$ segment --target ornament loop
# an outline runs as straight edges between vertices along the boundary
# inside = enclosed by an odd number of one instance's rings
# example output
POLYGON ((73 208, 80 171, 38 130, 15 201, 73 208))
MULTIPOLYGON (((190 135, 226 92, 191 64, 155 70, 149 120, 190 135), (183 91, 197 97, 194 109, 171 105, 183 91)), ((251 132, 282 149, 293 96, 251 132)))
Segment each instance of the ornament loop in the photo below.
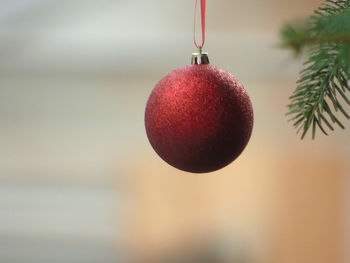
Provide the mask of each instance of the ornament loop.
POLYGON ((201 37, 202 37, 200 45, 197 44, 196 37, 196 28, 197 22, 196 24, 197 16, 197 10, 198 0, 195 0, 195 5, 194 20, 194 24, 193 37, 194 43, 197 48, 200 46, 200 47, 203 47, 205 42, 205 38, 206 20, 206 0, 200 0, 200 4, 201 24, 201 37))

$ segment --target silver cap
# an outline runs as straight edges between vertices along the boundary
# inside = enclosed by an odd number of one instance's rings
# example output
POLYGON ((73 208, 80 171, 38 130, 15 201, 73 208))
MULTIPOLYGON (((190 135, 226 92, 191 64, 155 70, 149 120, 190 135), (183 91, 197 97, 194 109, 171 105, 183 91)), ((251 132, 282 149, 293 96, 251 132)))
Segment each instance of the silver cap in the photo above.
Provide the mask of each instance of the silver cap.
POLYGON ((192 53, 191 64, 197 64, 195 65, 204 64, 209 64, 209 60, 208 53, 206 52, 202 52, 202 47, 200 46, 198 46, 198 52, 196 53, 192 53))

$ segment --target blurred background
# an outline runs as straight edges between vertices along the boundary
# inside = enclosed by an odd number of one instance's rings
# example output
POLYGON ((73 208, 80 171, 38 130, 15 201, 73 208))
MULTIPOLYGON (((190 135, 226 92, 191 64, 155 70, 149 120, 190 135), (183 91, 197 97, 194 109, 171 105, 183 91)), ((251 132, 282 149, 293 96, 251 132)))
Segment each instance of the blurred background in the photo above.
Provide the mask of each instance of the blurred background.
POLYGON ((256 263, 341 263, 350 262, 350 173, 349 121, 346 130, 338 129, 328 137, 319 134, 316 140, 301 140, 284 116, 289 95, 293 92, 302 60, 295 60, 290 52, 278 48, 278 32, 283 23, 308 16, 322 2, 318 0, 283 0, 207 1, 207 40, 205 48, 213 64, 232 72, 246 87, 254 104, 255 125, 251 141, 242 155, 231 165, 214 173, 199 175, 185 173, 170 167, 157 156, 147 141, 143 121, 145 103, 155 83, 170 70, 188 64, 194 50, 192 39, 194 1, 136 0, 132 1, 110 0, 0 0, 0 262, 9 263, 74 262, 125 263, 256 263))

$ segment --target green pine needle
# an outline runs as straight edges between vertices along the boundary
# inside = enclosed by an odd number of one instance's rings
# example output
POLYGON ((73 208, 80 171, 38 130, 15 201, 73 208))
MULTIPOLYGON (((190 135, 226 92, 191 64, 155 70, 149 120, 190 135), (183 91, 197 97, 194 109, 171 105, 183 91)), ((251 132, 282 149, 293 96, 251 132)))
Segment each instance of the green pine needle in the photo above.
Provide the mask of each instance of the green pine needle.
POLYGON ((350 89, 348 81, 350 77, 350 0, 327 0, 321 7, 317 9, 311 17, 301 25, 297 26, 288 25, 283 28, 281 33, 282 41, 281 46, 287 48, 294 50, 295 54, 299 55, 304 49, 307 53, 308 58, 304 64, 304 68, 300 73, 300 78, 297 83, 297 87, 291 97, 287 115, 291 116, 290 120, 297 131, 302 133, 301 138, 303 139, 309 130, 312 129, 312 138, 315 138, 317 128, 327 135, 327 129, 333 131, 335 125, 344 129, 344 126, 339 119, 339 115, 342 115, 349 120, 350 116, 346 111, 344 105, 350 105, 350 100, 348 96, 350 89))

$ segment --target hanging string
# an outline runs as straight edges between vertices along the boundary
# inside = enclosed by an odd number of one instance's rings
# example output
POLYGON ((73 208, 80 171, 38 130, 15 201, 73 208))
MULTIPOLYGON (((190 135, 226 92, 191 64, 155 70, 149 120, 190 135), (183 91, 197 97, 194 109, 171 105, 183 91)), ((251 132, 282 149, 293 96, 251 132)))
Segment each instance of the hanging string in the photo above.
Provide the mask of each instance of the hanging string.
POLYGON ((196 47, 197 48, 201 50, 201 49, 204 45, 205 41, 205 32, 206 24, 205 26, 206 18, 206 0, 200 0, 200 5, 201 23, 201 44, 198 44, 196 40, 196 26, 197 16, 198 0, 195 0, 195 5, 194 20, 194 24, 193 37, 194 43, 196 47))

